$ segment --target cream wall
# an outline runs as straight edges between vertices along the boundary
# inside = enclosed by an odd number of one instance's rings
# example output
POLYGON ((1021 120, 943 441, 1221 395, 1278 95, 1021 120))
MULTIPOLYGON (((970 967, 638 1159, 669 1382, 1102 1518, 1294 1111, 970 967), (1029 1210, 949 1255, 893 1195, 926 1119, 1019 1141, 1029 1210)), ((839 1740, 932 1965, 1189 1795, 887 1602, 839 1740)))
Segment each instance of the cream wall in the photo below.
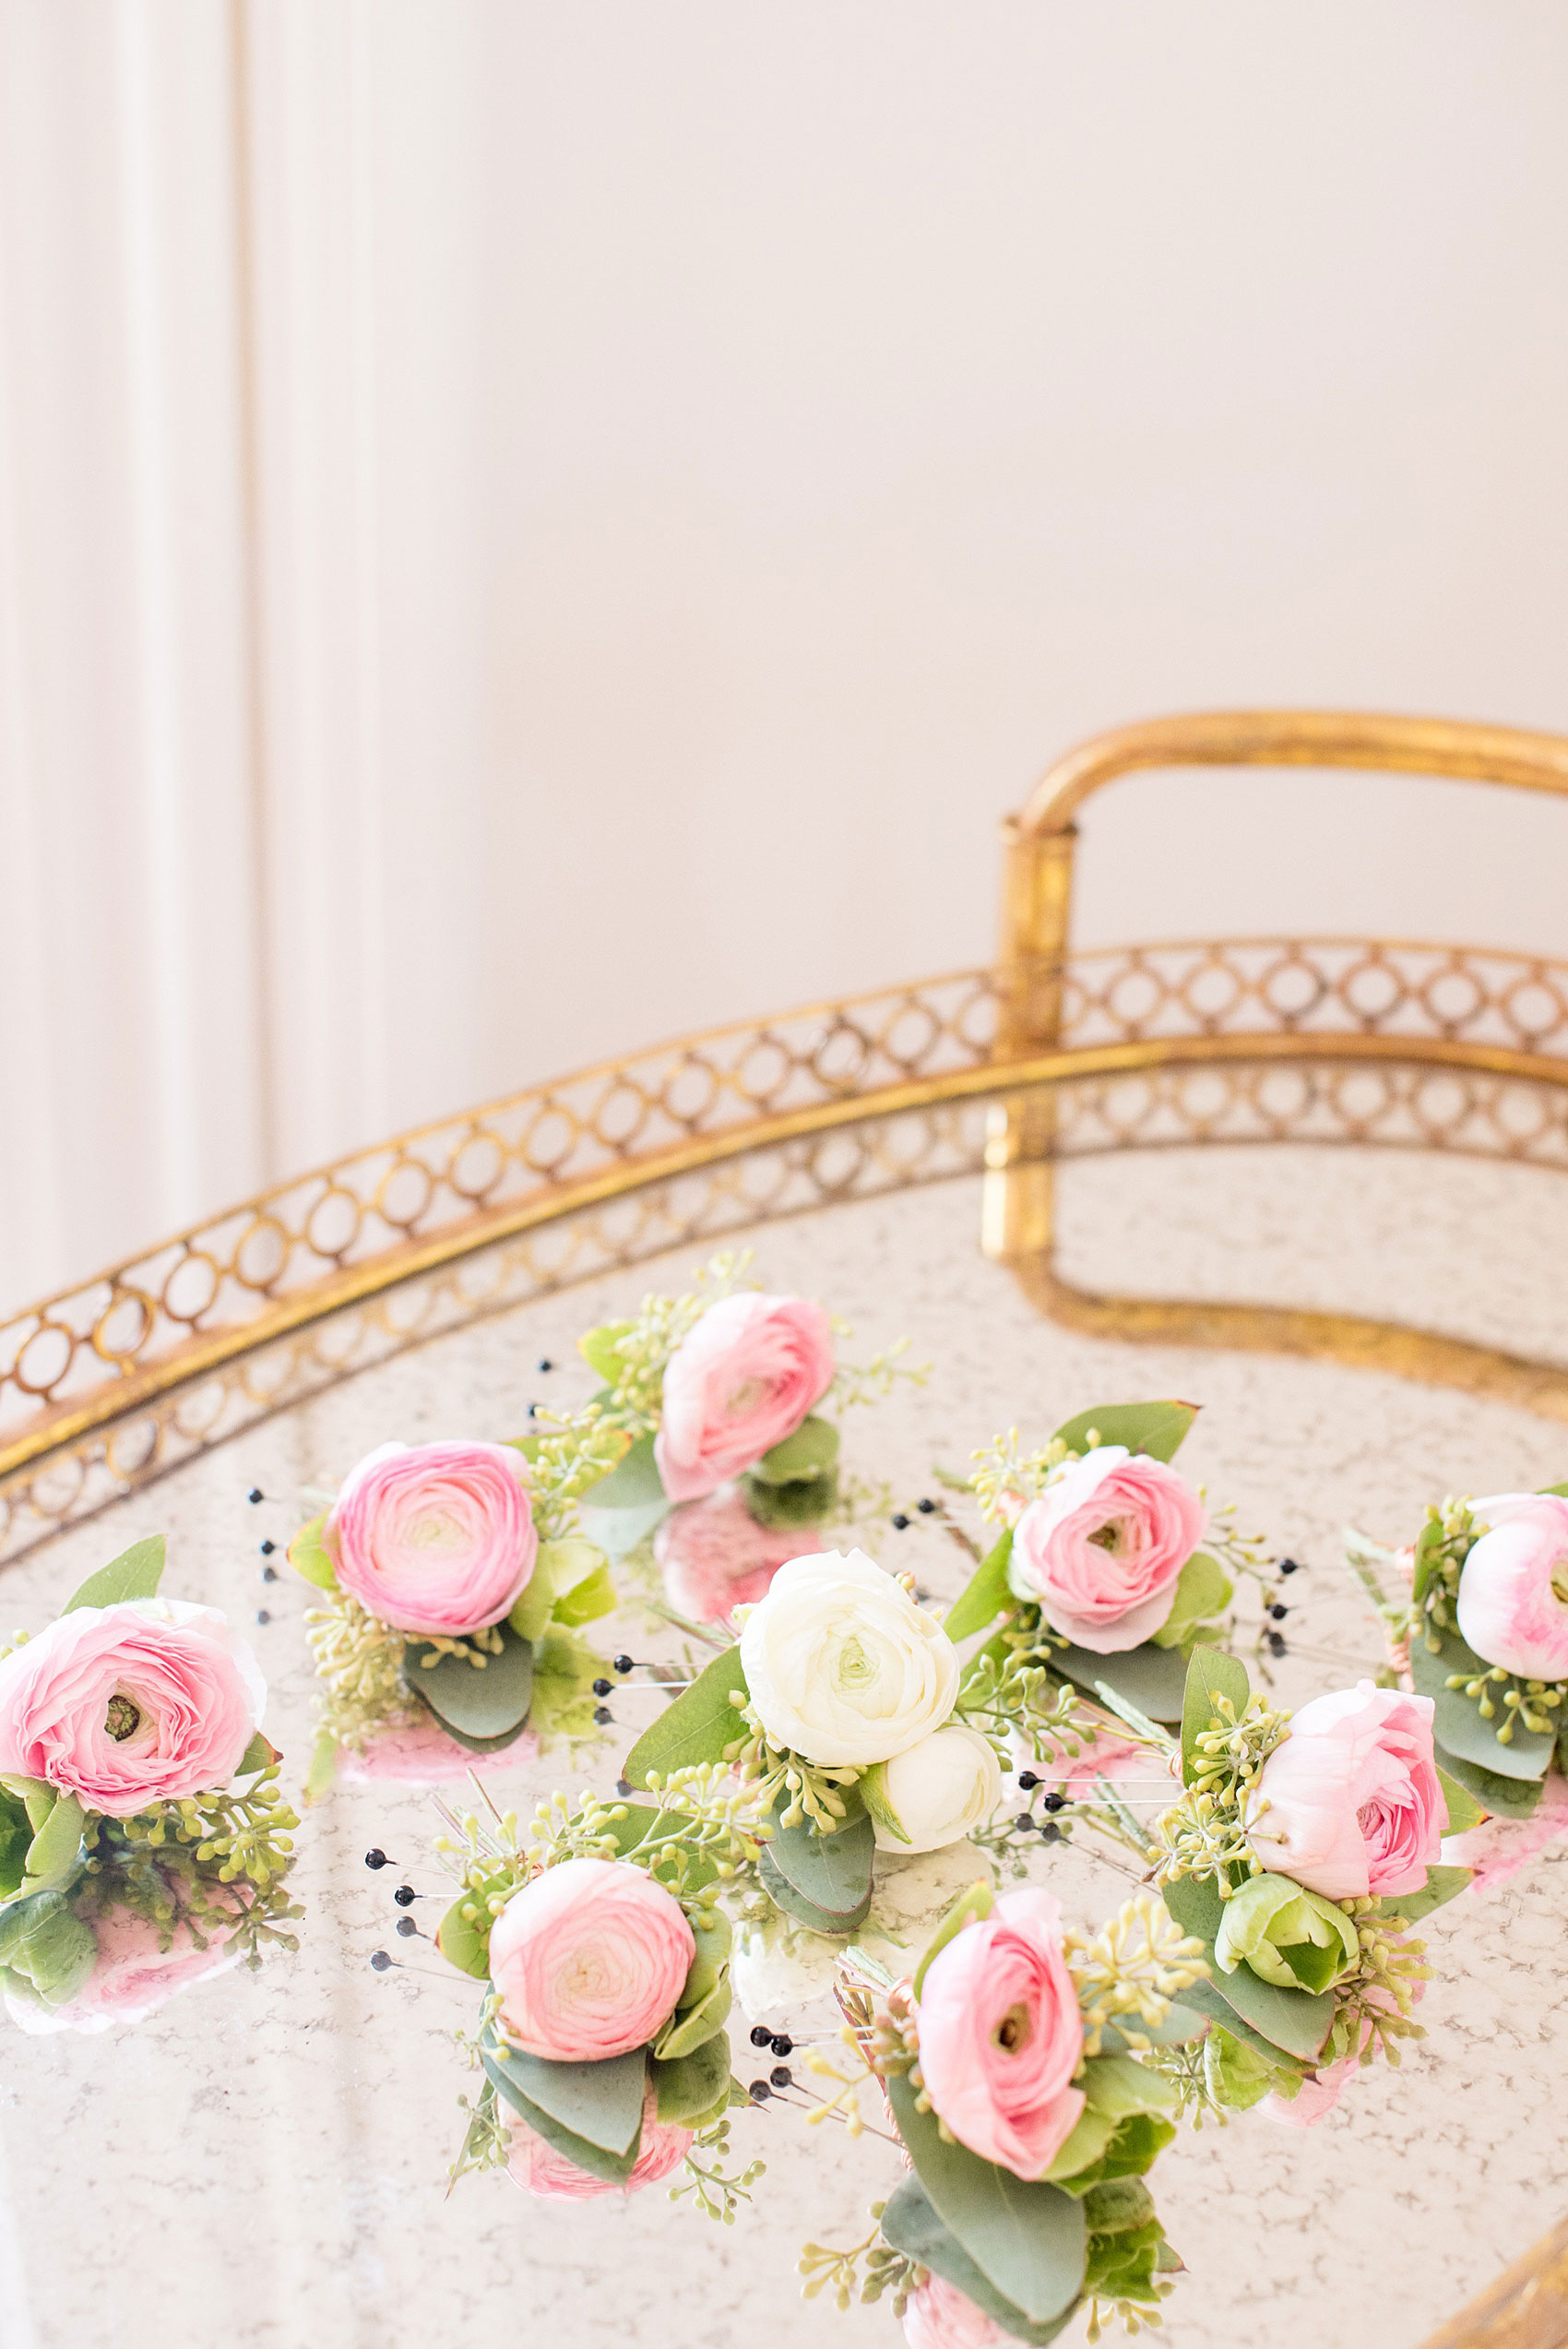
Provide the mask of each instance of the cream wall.
MULTIPOLYGON (((1052 753, 1100 726, 1174 708, 1286 701, 1423 709, 1568 729, 1568 15, 1552 0, 1325 0, 1306 11, 1218 0, 0 0, 0 1298, 18 1300, 280 1173, 404 1123, 671 1030, 985 957, 993 933, 994 822, 1052 753)), ((1088 939, 1281 926, 1452 935, 1567 952, 1568 810, 1458 787, 1294 777, 1129 781, 1090 811, 1079 930, 1088 939)))

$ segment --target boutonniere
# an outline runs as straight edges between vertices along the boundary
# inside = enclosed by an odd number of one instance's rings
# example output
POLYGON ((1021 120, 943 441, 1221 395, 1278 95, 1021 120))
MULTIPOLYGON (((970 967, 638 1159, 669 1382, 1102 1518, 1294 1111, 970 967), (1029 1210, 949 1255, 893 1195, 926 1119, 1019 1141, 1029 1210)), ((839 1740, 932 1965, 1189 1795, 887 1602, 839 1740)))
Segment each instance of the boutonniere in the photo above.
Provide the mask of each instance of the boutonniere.
POLYGON ((305 1794, 309 1802, 327 1791, 343 1751, 395 1774, 437 1782, 514 1746, 526 1731, 577 1736, 594 1733, 594 1681, 603 1681, 608 1664, 576 1636, 579 1628, 612 1609, 616 1600, 603 1552, 575 1531, 577 1496, 624 1450, 624 1438, 590 1409, 516 1443, 465 1441, 381 1445, 350 1471, 331 1505, 296 1532, 287 1550, 290 1565, 325 1595, 305 1621, 322 1691, 319 1735, 305 1794))
POLYGON ((1092 1938, 1064 1928, 1056 1897, 1035 1885, 998 1895, 981 1882, 955 1902, 909 1979, 897 1983, 853 1950, 838 1961, 838 1991, 854 2071, 814 2049, 804 2060, 821 2093, 815 2117, 838 2116, 861 2128, 861 2089, 874 2081, 909 2169, 873 2212, 873 2234, 848 2253, 810 2243, 800 2262, 806 2297, 831 2287, 839 2305, 888 2295, 914 2349, 1014 2339, 1046 2342, 1086 2309, 1092 2342, 1114 2314, 1134 2329, 1155 2315, 1182 2263, 1167 2243, 1146 2177, 1171 2137, 1180 2092, 1148 2057, 1203 2033, 1204 2018, 1176 2002, 1203 1973, 1200 1953, 1151 1894, 1137 1894, 1092 1938))
POLYGON ((624 1457, 585 1498, 584 1526, 614 1560, 643 1559, 660 1575, 668 1606, 691 1623, 727 1625, 733 1607, 761 1599, 779 1567, 806 1550, 824 1548, 823 1529, 867 1524, 886 1512, 886 1495, 844 1473, 838 1417, 847 1408, 876 1399, 900 1379, 926 1376, 902 1364, 900 1343, 861 1368, 838 1364, 836 1341, 846 1333, 821 1305, 803 1297, 768 1294, 738 1285, 748 1260, 743 1255, 714 1258, 688 1294, 647 1296, 634 1318, 599 1327, 583 1336, 578 1348, 603 1382, 591 1406, 626 1438, 624 1457))
POLYGON ((1405 1552, 1389 1551, 1355 1534, 1348 1538, 1348 1563, 1386 1624, 1392 1673, 1406 1675, 1433 1707, 1435 1740, 1443 1769, 1489 1814, 1522 1819, 1536 1811, 1545 1779, 1568 1732, 1568 1485, 1536 1493, 1515 1493, 1430 1506, 1416 1542, 1405 1552), (1381 1577, 1390 1568, 1408 1584, 1409 1599, 1390 1599, 1381 1577))
POLYGON ((297 1946, 288 1925, 301 1914, 285 1890, 297 1819, 276 1787, 279 1759, 261 1730, 267 1689, 252 1651, 218 1609, 159 1596, 166 1547, 160 1535, 138 1543, 85 1581, 53 1624, 0 1655, 0 1984, 14 2019, 30 2030, 69 2024, 93 2029, 148 2011, 172 1990, 220 1962, 256 1961, 267 1945, 297 1946))

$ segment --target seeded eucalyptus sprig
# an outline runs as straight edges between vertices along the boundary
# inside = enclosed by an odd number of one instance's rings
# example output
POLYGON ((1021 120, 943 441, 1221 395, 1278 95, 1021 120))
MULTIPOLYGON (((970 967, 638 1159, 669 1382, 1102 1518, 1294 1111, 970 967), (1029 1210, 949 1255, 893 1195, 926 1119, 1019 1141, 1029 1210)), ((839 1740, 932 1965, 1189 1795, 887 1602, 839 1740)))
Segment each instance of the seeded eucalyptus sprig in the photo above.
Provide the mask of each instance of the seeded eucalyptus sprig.
POLYGON ((927 2281, 928 2271, 887 2245, 881 2235, 881 2219, 886 2203, 879 2201, 869 2206, 873 2228, 861 2242, 843 2251, 812 2242, 803 2245, 796 2271, 806 2279, 801 2295, 810 2300, 830 2287, 839 2311, 847 2311, 854 2300, 873 2304, 890 2292, 893 2316, 902 2319, 909 2295, 927 2281), (859 2271, 863 2260, 865 2272, 862 2280, 859 2271))
POLYGON ((684 2157, 684 2182, 668 2188, 668 2200, 675 2202, 691 2193, 695 2208, 718 2224, 732 2224, 739 2201, 752 2201, 751 2188, 766 2170, 766 2163, 755 2159, 739 2173, 727 2174, 722 2164, 730 2153, 731 2121, 727 2111, 705 2129, 695 2135, 684 2157), (706 2163, 696 2157, 701 2153, 710 2157, 706 2163))
POLYGON ((293 1864, 292 1830, 301 1823, 276 1783, 279 1765, 274 1760, 243 1790, 232 1787, 171 1803, 125 1819, 94 1817, 86 1830, 87 1856, 79 1903, 89 1920, 125 1906, 158 1927, 160 1946, 166 1951, 182 1924, 199 1949, 217 1932, 225 1935, 255 1966, 267 1943, 295 1950, 298 1938, 283 1928, 304 1914, 289 1897, 284 1881, 293 1864))
POLYGON ((1070 1929, 1063 1935, 1063 1953, 1076 1991, 1085 2028, 1084 2053, 1087 2058, 1099 2054, 1105 2027, 1113 2025, 1128 2046, 1146 2054, 1151 2044, 1146 2034, 1168 2021, 1172 2003, 1182 1991, 1208 1976, 1202 1941, 1182 1933, 1158 1899, 1142 1890, 1130 1898, 1090 1938, 1070 1929))
POLYGON ((1266 1759, 1289 1735, 1289 1716, 1254 1694, 1240 1717, 1229 1696, 1218 1695, 1208 1726, 1194 1739, 1187 1787, 1181 1799, 1156 1822, 1153 1833, 1157 1881, 1170 1881, 1182 1877, 1215 1878, 1222 1898, 1229 1895, 1229 1869, 1237 1866, 1256 1876, 1264 1865, 1251 1846, 1247 1819, 1259 1775, 1266 1759))
POLYGON ((787 1829, 808 1818, 820 1834, 832 1834, 844 1823, 848 1813, 842 1791, 854 1785, 863 1773, 858 1766, 822 1766, 771 1740, 753 1704, 736 1708, 744 1731, 724 1749, 724 1767, 734 1771, 752 1790, 759 1817, 782 1802, 778 1823, 787 1829))

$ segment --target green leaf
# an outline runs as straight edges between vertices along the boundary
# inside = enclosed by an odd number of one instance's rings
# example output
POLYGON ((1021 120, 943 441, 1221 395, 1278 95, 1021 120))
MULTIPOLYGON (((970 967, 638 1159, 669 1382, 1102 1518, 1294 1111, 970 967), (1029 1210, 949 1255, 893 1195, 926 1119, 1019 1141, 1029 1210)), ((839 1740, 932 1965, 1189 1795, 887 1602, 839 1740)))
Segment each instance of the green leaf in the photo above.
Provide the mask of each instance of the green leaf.
POLYGON ((1495 1720, 1487 1722, 1463 1689, 1448 1690, 1445 1680, 1458 1672, 1475 1679, 1485 1676, 1491 1668, 1454 1632, 1440 1633, 1440 1652, 1431 1654, 1419 1628, 1410 1641, 1411 1676, 1417 1692, 1433 1698, 1435 1709, 1433 1726, 1437 1742, 1447 1753, 1470 1761, 1499 1778, 1540 1781, 1550 1765, 1556 1732, 1533 1733, 1517 1726, 1509 1744, 1500 1744, 1494 1733, 1506 1717, 1500 1701, 1495 1720))
POLYGON ((741 1481, 747 1511, 758 1524, 770 1529, 791 1528, 805 1529, 820 1525, 835 1507, 838 1495, 837 1469, 833 1466, 818 1478, 770 1485, 748 1473, 741 1481))
POLYGON ((656 1461, 654 1434, 647 1434, 633 1443, 613 1470, 589 1488, 584 1497, 596 1510, 643 1509, 655 1504, 669 1507, 656 1461))
POLYGON ((602 1561, 598 1568, 564 1592, 554 1604, 553 1619, 563 1627, 576 1628, 612 1613, 617 1604, 617 1593, 606 1561, 602 1561))
POLYGON ((1384 1917, 1396 1915, 1413 1925, 1458 1896, 1471 1882, 1475 1871, 1462 1866, 1434 1866, 1428 1868, 1426 1884, 1413 1893, 1384 1896, 1379 1905, 1379 1914, 1384 1917))
POLYGON ((896 2250, 929 2270, 959 2291, 1012 2337, 1040 2347, 1055 2340, 1071 2319, 1074 2308, 1034 2325, 1012 2301, 1008 2300, 944 2224, 918 2176, 905 2173, 885 2202, 881 2222, 884 2239, 896 2250))
POLYGON ((636 1788, 643 1788, 651 1771, 665 1776, 677 1768, 720 1761, 726 1747, 742 1735, 742 1724, 731 1698, 738 1694, 743 1703, 750 1700, 737 1642, 714 1658, 698 1676, 635 1742, 623 1767, 623 1776, 636 1788))
POLYGON ((1171 2081, 1127 2054, 1103 2054, 1087 2060, 1081 2085, 1089 2109, 1107 2114, 1119 2120, 1134 2112, 1168 2111, 1180 2104, 1180 2093, 1171 2081))
MULTIPOLYGON (((1208 2027, 1208 2018, 1190 2003, 1190 1991, 1182 1991, 1181 2002, 1172 2002, 1163 2022, 1151 2026, 1135 2018, 1126 2018, 1126 2028, 1155 2046, 1169 2046, 1187 2044, 1202 2037, 1208 2027)), ((1124 2031, 1110 2023, 1101 2029, 1101 2047, 1108 2053, 1128 2052, 1129 2044, 1124 2031)))
MULTIPOLYGON (((639 2098, 637 2131, 628 2151, 617 2155, 582 2136, 530 2099, 512 2071, 521 2058, 499 2047, 487 2029, 481 2040, 481 2061, 486 2074, 515 2112, 548 2144, 584 2171, 612 2185, 624 2185, 635 2166, 640 2144, 641 2103, 639 2098)), ((641 2050, 630 2057, 613 2059, 619 2063, 644 2066, 641 2050)))
POLYGON ((1437 1570, 1443 1540, 1443 1527, 1437 1520, 1430 1518, 1424 1522, 1414 1546, 1412 1579, 1412 1597, 1416 1607, 1420 1608, 1437 1570))
POLYGON ((624 1366, 620 1351, 621 1342, 636 1325, 630 1319, 599 1326, 577 1340, 577 1349, 594 1371, 612 1390, 619 1384, 624 1366))
POLYGON ((83 1857, 82 1842, 87 1814, 76 1795, 59 1794, 43 1822, 37 1829, 28 1852, 21 1891, 24 1897, 65 1887, 77 1875, 83 1857))
POLYGON ((779 1910, 799 1925, 811 1931, 825 1935, 840 1935, 854 1928, 846 1926, 838 1916, 817 1908, 801 1895, 774 1862, 767 1846, 763 1845, 758 1865, 759 1880, 763 1889, 779 1910))
POLYGON ((1182 1993, 1182 2001, 1218 2028, 1254 2052, 1272 2067, 1291 2070, 1298 2075, 1311 2067, 1315 2058, 1300 2058, 1289 2056, 1266 2036, 1245 2021, 1209 1982, 1190 1984, 1182 1993))
POLYGON ((328 1511, 325 1510, 300 1528, 287 1545, 285 1554, 290 1566, 307 1581, 319 1588, 332 1591, 338 1587, 336 1562, 324 1536, 328 1511))
POLYGON ((1444 1749, 1439 1740, 1437 1748, 1444 1773, 1478 1799, 1489 1815, 1500 1815, 1515 1820, 1532 1817, 1539 1804, 1544 1780, 1510 1779, 1444 1749))
POLYGON ((1244 1965, 1229 1975, 1219 1971, 1214 1957, 1214 1944, 1222 1914, 1221 1899, 1212 1880, 1185 1878, 1159 1888, 1166 1908, 1183 1930, 1201 1938, 1216 1973, 1210 1985, 1190 1985, 1182 1995, 1192 2004, 1206 2009, 1206 2002, 1194 1995, 1200 1987, 1210 1987, 1240 2017, 1277 2048, 1310 2061, 1315 2059, 1333 2023, 1334 2003, 1332 1993, 1312 1993, 1302 1989, 1286 1989, 1264 1981, 1244 1965))
POLYGON ((731 2051, 727 2036, 720 2031, 681 2059, 671 2061, 656 2058, 649 2068, 657 2100, 657 2119, 663 2124, 689 2126, 709 2115, 726 2098, 731 2078, 731 2051))
POLYGON ((873 1822, 863 1812, 829 1835, 819 1835, 805 1818, 789 1828, 777 1825, 765 1849, 775 1871, 815 1915, 834 1919, 828 1926, 815 1925, 813 1929, 844 1933, 857 1929, 870 1912, 875 1844, 873 1822))
POLYGON ((18 1894, 26 1874, 26 1857, 34 1831, 23 1799, 7 1788, 0 1789, 0 1902, 8 1902, 18 1894))
POLYGON ((279 1759, 278 1751, 262 1733, 257 1731, 248 1743, 234 1773, 238 1777, 248 1776, 266 1769, 279 1759))
POLYGON ((1244 1711, 1250 1698, 1250 1686, 1245 1668, 1239 1661, 1208 1645, 1195 1646, 1187 1667, 1184 1699, 1180 1717, 1183 1778, 1189 1783, 1196 1737, 1209 1728, 1220 1698, 1229 1698, 1238 1720, 1244 1711))
POLYGON ((971 1917, 982 1918, 991 1914, 994 1902, 993 1889, 989 1881, 978 1880, 956 1899, 940 1921, 915 1971, 912 1982, 912 1994, 918 2001, 927 1972, 934 1958, 964 1927, 971 1917))
POLYGON ((1200 1626, 1221 1615, 1234 1594, 1233 1581, 1216 1559, 1200 1550, 1188 1558, 1177 1580, 1171 1612, 1163 1627, 1152 1635, 1153 1643, 1161 1648, 1179 1647, 1200 1626))
POLYGON ((957 2144, 943 2141, 935 2115, 918 2111, 915 2093, 907 2076, 894 2075, 886 2085, 897 2126, 925 2193, 946 2230, 999 2293, 1035 2325, 1062 2317, 1075 2304, 1087 2259, 1083 2211, 1072 2198, 1045 2183, 1028 2183, 957 2144))
POLYGON ((793 1434, 771 1449, 754 1465, 749 1473, 765 1485, 780 1486, 799 1483, 815 1484, 827 1478, 835 1469, 840 1449, 839 1430, 829 1422, 809 1415, 793 1434))
MULTIPOLYGON (((604 1832, 612 1837, 618 1855, 624 1857, 643 1847, 647 1838, 660 1826, 679 1829, 683 1821, 647 1804, 617 1804, 603 1822, 604 1832), (617 1818, 612 1813, 624 1814, 617 1818)), ((689 1853, 685 1889, 694 1893, 714 1879, 717 1872, 714 1862, 702 1852, 689 1853)))
POLYGON ((624 2155, 636 2143, 641 2125, 646 2081, 646 2054, 641 2047, 623 2056, 597 2061, 561 2062, 545 2059, 514 2048, 504 2053, 492 2036, 490 2045, 513 2086, 536 2108, 593 2147, 616 2156, 624 2155))
POLYGON ((701 2002, 673 2016, 658 2036, 654 2051, 660 2060, 675 2061, 693 2054, 708 2041, 723 2032, 731 2008, 732 1995, 727 1974, 717 1981, 701 2002))
POLYGON ((573 1538, 539 1543, 530 1576, 506 1619, 517 1636, 533 1645, 540 1640, 551 1620, 557 1592, 576 1564, 586 1573, 603 1561, 603 1554, 596 1544, 573 1538), (574 1556, 578 1550, 585 1554, 581 1561, 574 1556))
POLYGON ((976 1571, 943 1621, 949 1638, 957 1642, 988 1627, 999 1614, 1014 1605, 1014 1598, 1006 1577, 1013 1544, 1013 1529, 1007 1528, 976 1571))
POLYGON ((1152 2196, 1140 2176, 1126 2176, 1103 2182, 1090 2190, 1084 2201, 1086 2222, 1094 2236, 1115 2235, 1145 2227, 1157 2216, 1152 2196))
POLYGON ((1458 1835, 1482 1823, 1488 1815, 1479 1802, 1445 1770, 1439 1766, 1438 1774, 1447 1810, 1446 1835, 1458 1835))
POLYGON ((1568 1481, 1544 1488, 1540 1488, 1543 1496, 1553 1496, 1568 1498, 1568 1481))
POLYGON ((510 1891, 512 1877, 499 1874, 487 1878, 479 1889, 465 1888, 444 1914, 435 1936, 438 1950, 453 1966, 481 1981, 489 1981, 489 1941, 493 1920, 487 1904, 491 1897, 510 1891), (472 1921, 463 1915, 464 1909, 471 1907, 478 1913, 472 1921))
POLYGON ((66 1603, 61 1613, 67 1614, 82 1607, 102 1608, 125 1602, 156 1597, 165 1561, 165 1536, 159 1534, 140 1540, 83 1582, 66 1603))
POLYGON ((1094 2169, 1120 2126, 1119 2116, 1086 2106, 1071 2132, 1058 2151, 1046 2174, 1047 2183, 1064 2187, 1094 2169))
POLYGON ((0 1964, 28 1982, 44 2003, 56 2009, 74 1999, 91 1976, 97 1961, 97 1942, 89 1926, 77 1917, 65 1892, 53 1889, 0 1909, 0 1964))
POLYGON ((505 1624, 499 1627, 503 1649, 480 1666, 411 1638, 405 1645, 402 1681, 410 1694, 423 1703, 448 1735, 471 1751, 491 1752, 510 1746, 526 1723, 533 1694, 534 1672, 532 1647, 505 1624), (434 1660, 428 1665, 422 1661, 427 1654, 434 1660))
POLYGON ((1188 1667, 1178 1651, 1146 1643, 1128 1651, 1105 1655, 1075 1646, 1050 1651, 1051 1669, 1093 1695, 1101 1681, 1122 1699, 1161 1725, 1171 1725, 1182 1720, 1188 1667))
POLYGON ((689 1917, 696 1950, 677 2005, 682 2011, 699 2006, 723 1974, 732 1952, 732 1929, 729 1919, 723 1911, 716 1907, 689 1917))
POLYGON ((1108 2181, 1145 2175, 1160 2152, 1175 2137, 1175 2124, 1153 2114, 1134 2114, 1120 2122, 1103 2153, 1088 2167, 1063 2183, 1059 2189, 1074 2197, 1084 2197, 1108 2181))
POLYGON ((1055 1431, 1055 1437, 1075 1452, 1087 1451, 1088 1432, 1097 1431, 1102 1445, 1123 1445, 1131 1452, 1141 1452, 1165 1462, 1171 1461, 1191 1427, 1200 1407, 1177 1401, 1163 1401, 1127 1404, 1100 1406, 1076 1414, 1055 1431))

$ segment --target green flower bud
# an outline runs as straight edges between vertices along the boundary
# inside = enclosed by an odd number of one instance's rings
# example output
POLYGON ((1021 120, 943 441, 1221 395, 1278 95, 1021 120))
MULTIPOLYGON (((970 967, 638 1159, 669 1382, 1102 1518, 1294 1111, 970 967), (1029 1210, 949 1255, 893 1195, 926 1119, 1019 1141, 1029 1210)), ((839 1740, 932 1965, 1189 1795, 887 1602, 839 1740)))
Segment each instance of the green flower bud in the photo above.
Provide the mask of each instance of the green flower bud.
POLYGON ((1360 1959, 1358 1931, 1340 1907, 1287 1878, 1265 1873, 1253 1878, 1227 1902, 1216 1946, 1216 1958, 1222 1971, 1233 1973, 1243 1962, 1261 1978, 1280 1987, 1324 1991, 1360 1959))

